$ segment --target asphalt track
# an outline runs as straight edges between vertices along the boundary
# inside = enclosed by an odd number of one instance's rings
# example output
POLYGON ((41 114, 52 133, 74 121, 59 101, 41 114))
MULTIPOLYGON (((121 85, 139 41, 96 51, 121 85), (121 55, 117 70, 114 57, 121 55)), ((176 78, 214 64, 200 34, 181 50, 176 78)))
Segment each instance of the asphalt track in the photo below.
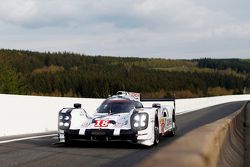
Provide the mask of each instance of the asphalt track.
POLYGON ((118 167, 122 166, 126 167, 135 165, 155 152, 162 147, 167 145, 178 138, 182 136, 186 133, 198 127, 224 117, 238 110, 245 102, 235 102, 215 106, 185 114, 177 116, 177 124, 178 128, 176 137, 162 137, 159 145, 155 147, 147 148, 122 142, 102 143, 79 142, 78 141, 68 146, 65 146, 61 144, 55 144, 57 141, 55 137, 47 137, 0 144, 0 167, 94 167, 98 166, 109 167, 113 166, 118 167))

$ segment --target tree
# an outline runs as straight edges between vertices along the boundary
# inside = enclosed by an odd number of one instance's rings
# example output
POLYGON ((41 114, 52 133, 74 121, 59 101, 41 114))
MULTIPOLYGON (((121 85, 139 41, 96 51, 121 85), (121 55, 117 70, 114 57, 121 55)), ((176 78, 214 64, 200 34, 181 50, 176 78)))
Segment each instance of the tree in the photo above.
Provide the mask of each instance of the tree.
POLYGON ((2 63, 0 63, 0 93, 7 94, 19 94, 23 93, 24 89, 20 80, 17 74, 13 69, 6 65, 2 63))

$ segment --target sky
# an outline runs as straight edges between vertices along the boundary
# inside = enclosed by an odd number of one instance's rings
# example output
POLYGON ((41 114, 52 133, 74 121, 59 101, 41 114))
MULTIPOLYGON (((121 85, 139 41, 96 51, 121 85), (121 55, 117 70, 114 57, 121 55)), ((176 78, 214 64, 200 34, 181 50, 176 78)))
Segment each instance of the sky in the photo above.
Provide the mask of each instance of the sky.
POLYGON ((176 59, 189 59, 209 57, 210 58, 250 58, 250 0, 138 0, 1 0, 0 13, 0 48, 28 50, 44 52, 65 51, 91 55, 119 56, 124 57, 136 57, 176 59))

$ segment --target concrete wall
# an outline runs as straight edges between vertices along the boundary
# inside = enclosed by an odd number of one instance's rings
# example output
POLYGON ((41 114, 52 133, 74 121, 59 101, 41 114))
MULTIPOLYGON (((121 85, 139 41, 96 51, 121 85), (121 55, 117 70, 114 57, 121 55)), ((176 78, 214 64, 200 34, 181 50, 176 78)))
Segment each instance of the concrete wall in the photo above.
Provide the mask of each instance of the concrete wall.
POLYGON ((213 97, 199 98, 183 99, 177 100, 176 105, 176 109, 178 114, 179 114, 191 111, 196 110, 207 107, 216 105, 230 102, 241 101, 249 101, 250 99, 250 95, 229 95, 227 96, 219 96, 213 97))
MULTIPOLYGON (((72 107, 74 103, 81 103, 83 108, 91 115, 95 112, 96 108, 100 105, 103 99, 72 98, 52 97, 29 96, 11 95, 0 95, 0 102, 1 106, 0 111, 1 116, 0 127, 0 136, 6 136, 24 134, 45 132, 48 131, 53 131, 57 129, 57 118, 59 110, 65 107, 72 107)), ((176 100, 176 104, 177 114, 179 114, 219 104, 234 101, 250 100, 250 95, 237 95, 233 96, 224 96, 204 98, 182 99, 176 100)), ((145 102, 143 106, 151 106, 153 102, 145 102)), ((170 104, 169 102, 159 102, 164 105, 170 104)))
MULTIPOLYGON (((197 98, 181 99, 177 99, 176 102, 176 114, 180 114, 208 107, 220 104, 237 101, 249 101, 250 99, 250 95, 229 95, 227 96, 221 96, 211 97, 197 98)), ((143 103, 145 107, 149 107, 152 106, 152 103, 160 103, 163 105, 171 105, 174 103, 170 102, 145 102, 143 103)))
POLYGON ((0 95, 0 136, 4 136, 24 134, 35 133, 50 131, 55 131, 57 128, 57 121, 58 113, 62 108, 67 107, 73 107, 73 103, 81 103, 83 108, 84 108, 91 113, 94 113, 96 107, 104 100, 100 99, 70 98, 47 97, 31 96, 7 95, 0 95))
POLYGON ((161 167, 165 165, 173 167, 238 167, 243 166, 244 160, 244 127, 243 127, 246 104, 237 111, 226 117, 200 127, 193 130, 169 144, 160 148, 156 153, 142 161, 137 167, 161 167))

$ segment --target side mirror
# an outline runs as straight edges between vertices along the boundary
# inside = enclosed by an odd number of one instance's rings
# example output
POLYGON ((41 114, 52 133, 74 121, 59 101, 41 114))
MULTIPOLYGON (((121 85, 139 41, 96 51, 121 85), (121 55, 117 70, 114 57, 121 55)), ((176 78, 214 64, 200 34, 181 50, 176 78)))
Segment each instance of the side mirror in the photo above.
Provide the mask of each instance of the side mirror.
POLYGON ((81 108, 81 104, 79 103, 75 103, 74 106, 74 108, 81 108))
POLYGON ((157 103, 153 103, 152 106, 154 108, 161 108, 161 104, 157 103))

